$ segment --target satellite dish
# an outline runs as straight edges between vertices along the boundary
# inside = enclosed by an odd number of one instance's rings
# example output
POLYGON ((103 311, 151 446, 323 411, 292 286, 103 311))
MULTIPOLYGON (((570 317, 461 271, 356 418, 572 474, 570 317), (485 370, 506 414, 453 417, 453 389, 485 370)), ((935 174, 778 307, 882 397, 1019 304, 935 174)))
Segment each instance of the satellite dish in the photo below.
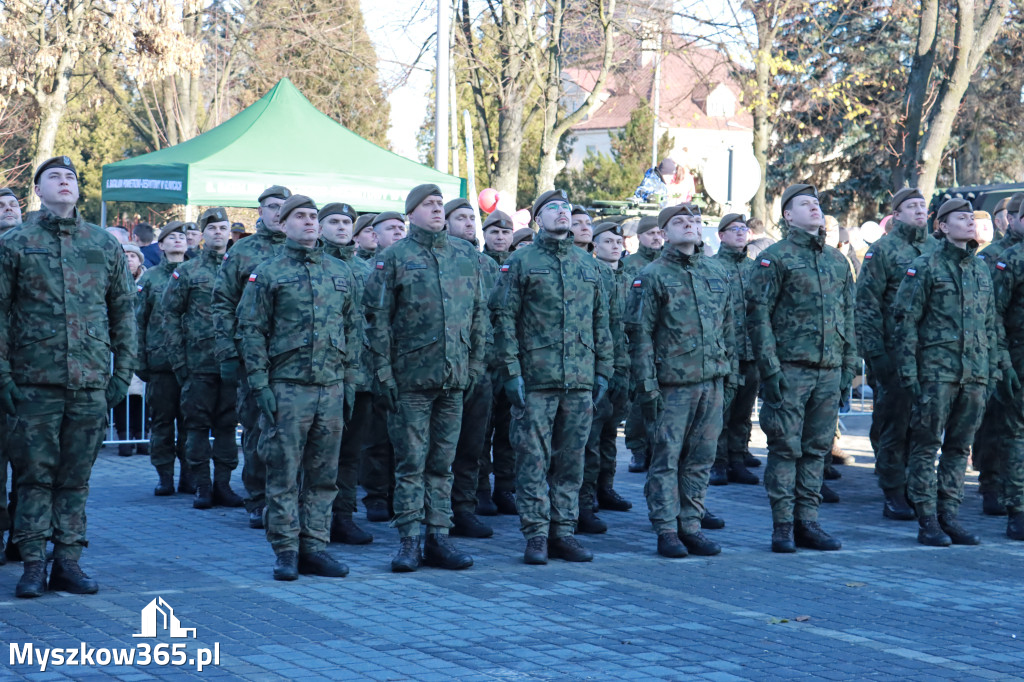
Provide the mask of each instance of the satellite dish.
POLYGON ((739 149, 731 147, 722 149, 704 164, 702 171, 703 185, 708 194, 720 205, 733 205, 747 203, 756 193, 761 181, 761 171, 752 151, 749 147, 739 149))

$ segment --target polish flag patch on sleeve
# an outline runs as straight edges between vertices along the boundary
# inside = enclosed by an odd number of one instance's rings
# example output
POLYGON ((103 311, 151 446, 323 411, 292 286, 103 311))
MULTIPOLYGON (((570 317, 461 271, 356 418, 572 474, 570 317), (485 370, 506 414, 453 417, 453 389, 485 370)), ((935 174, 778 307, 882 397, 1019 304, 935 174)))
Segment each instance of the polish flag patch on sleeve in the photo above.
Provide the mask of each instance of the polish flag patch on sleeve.
POLYGON ((137 285, 137 292, 142 292, 144 288, 143 286, 139 285, 137 285))
POLYGON ((916 276, 916 269, 912 268, 911 268, 907 270, 907 276, 913 277, 916 276))
POLYGON ((172 277, 176 280, 180 278, 179 272, 175 270, 174 272, 173 270, 172 277))
POLYGON ((632 286, 634 288, 641 288, 642 286, 642 281, 639 277, 633 281, 632 286))
POLYGON ((382 261, 376 261, 375 269, 379 270, 383 270, 384 268, 384 262, 382 261))
POLYGON ((255 282, 257 279, 257 273, 253 273, 249 276, 248 281, 251 282, 255 282))
POLYGON ((870 251, 866 253, 864 257, 865 260, 870 260, 873 256, 873 252, 870 251))
POLYGON ((1002 262, 997 262, 996 267, 997 269, 1001 271, 1006 269, 1006 263, 1002 262))
POLYGON ((227 261, 229 257, 229 256, 226 252, 222 260, 225 261, 227 261))
POLYGON ((510 266, 507 264, 502 264, 500 268, 500 272, 505 273, 509 271, 510 266))
POLYGON ((759 264, 763 267, 768 267, 771 265, 771 261, 768 259, 762 259, 759 264))

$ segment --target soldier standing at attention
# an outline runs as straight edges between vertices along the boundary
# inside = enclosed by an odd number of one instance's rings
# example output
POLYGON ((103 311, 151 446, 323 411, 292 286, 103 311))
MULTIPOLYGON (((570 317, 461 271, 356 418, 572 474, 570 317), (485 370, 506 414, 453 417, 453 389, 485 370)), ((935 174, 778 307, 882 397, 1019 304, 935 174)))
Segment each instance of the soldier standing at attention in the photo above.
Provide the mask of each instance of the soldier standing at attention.
POLYGON ((583 249, 589 253, 593 251, 593 225, 592 218, 589 212, 585 207, 577 205, 573 207, 571 221, 571 230, 573 234, 573 240, 575 245, 583 249))
POLYGON ((842 542, 826 533, 818 522, 824 459, 831 448, 838 416, 839 398, 849 390, 857 360, 854 331, 854 298, 852 272, 844 256, 825 244, 824 218, 814 186, 799 183, 786 189, 781 200, 787 237, 763 250, 754 265, 748 295, 748 328, 764 386, 764 405, 760 414, 761 427, 767 436, 768 460, 764 477, 773 515, 772 552, 794 552, 797 546, 820 550, 839 550, 842 542))
POLYGON ((116 239, 101 228, 85 222, 76 209, 79 193, 77 171, 67 155, 43 161, 34 174, 34 189, 42 208, 0 241, 0 409, 14 418, 6 445, 18 480, 13 540, 25 564, 15 595, 23 598, 40 597, 46 589, 46 542, 54 541, 54 562, 48 589, 81 594, 97 593, 99 585, 78 566, 83 547, 87 546, 85 510, 92 468, 102 443, 108 410, 126 397, 136 357, 136 335, 133 314, 133 289, 124 253, 116 239))
POLYGON ((760 382, 746 325, 746 302, 752 263, 747 254, 748 229, 743 216, 739 214, 728 214, 720 220, 718 229, 721 245, 713 259, 726 270, 731 296, 734 345, 732 349, 738 363, 738 376, 732 381, 726 383, 723 401, 724 407, 722 432, 718 440, 715 462, 711 470, 709 481, 710 485, 722 485, 730 482, 755 485, 759 483, 759 478, 745 467, 760 466, 760 461, 748 451, 752 427, 751 417, 760 382))
MULTIPOLYGON (((16 546, 12 544, 10 549, 5 548, 4 532, 8 531, 8 544, 12 527, 11 521, 15 497, 13 493, 15 477, 11 475, 12 493, 9 499, 7 488, 9 459, 6 444, 6 419, 0 416, 0 565, 5 565, 8 552, 12 553, 16 552, 16 546)), ((6 187, 2 187, 0 191, 0 236, 22 223, 20 204, 14 192, 6 187)))
POLYGON ((383 250, 405 237, 407 232, 405 217, 400 213, 393 211, 387 211, 379 214, 370 222, 375 234, 377 245, 374 255, 379 256, 383 250))
POLYGON ((138 334, 139 367, 136 373, 146 384, 146 404, 150 420, 150 459, 158 474, 158 483, 153 493, 158 496, 168 496, 174 493, 174 464, 176 457, 180 462, 179 491, 193 493, 194 485, 187 462, 184 456, 185 430, 181 409, 181 384, 172 369, 172 357, 168 355, 166 318, 162 303, 162 297, 176 267, 184 261, 187 245, 183 222, 175 220, 166 224, 161 230, 157 239, 158 246, 163 255, 158 265, 147 269, 137 284, 138 293, 135 312, 138 334))
POLYGON ((903 188, 892 197, 893 228, 866 252, 856 291, 856 326, 859 348, 876 383, 875 408, 872 414, 873 429, 877 421, 878 444, 876 455, 876 474, 884 495, 883 517, 895 520, 914 520, 915 512, 907 503, 907 473, 910 421, 914 398, 900 385, 894 349, 892 306, 898 289, 914 259, 932 248, 926 240, 928 216, 927 202, 917 188, 903 188))
POLYGON ((996 206, 992 214, 993 228, 993 242, 1000 240, 1006 233, 1008 226, 1008 222, 1009 214, 1008 207, 1011 197, 1004 197, 996 206))
POLYGON ((22 215, 20 205, 17 197, 13 191, 7 187, 2 187, 0 190, 0 235, 4 234, 11 229, 21 224, 22 220, 22 215))
MULTIPOLYGON (((958 519, 969 450, 984 412, 986 392, 1002 378, 1000 343, 991 278, 988 269, 975 255, 977 247, 975 218, 969 201, 954 198, 940 205, 934 222, 944 239, 940 247, 915 259, 908 268, 893 305, 894 326, 894 354, 902 387, 914 396, 908 467, 908 488, 920 525, 917 541, 928 546, 979 545, 980 539, 962 527, 958 519), (937 474, 934 462, 941 447, 937 474)), ((1012 398, 1020 383, 1004 392, 1012 398)), ((1017 377, 1008 371, 1011 382, 1017 377)))
POLYGON ((727 271, 721 264, 703 255, 702 222, 699 209, 689 203, 663 209, 657 219, 668 243, 657 260, 640 271, 632 282, 627 314, 631 347, 635 350, 632 375, 637 392, 636 401, 655 435, 645 491, 650 519, 658 535, 657 548, 660 555, 676 559, 691 553, 705 557, 720 553, 720 546, 700 532, 709 474, 715 458, 723 417, 723 382, 733 382, 739 370, 735 357, 734 328, 727 271))
MULTIPOLYGON (((360 326, 357 362, 351 380, 345 384, 346 398, 352 406, 352 415, 346 422, 339 454, 337 483, 338 493, 334 500, 331 527, 331 541, 354 545, 370 544, 374 536, 354 523, 353 516, 357 509, 357 488, 361 456, 373 418, 372 398, 360 326)), ((351 206, 345 203, 329 203, 321 208, 318 215, 325 254, 343 261, 352 271, 353 279, 352 300, 362 321, 362 299, 365 282, 371 271, 370 264, 355 255, 356 245, 351 238, 354 222, 359 219, 351 206)))
POLYGON ((351 269, 340 260, 326 256, 318 244, 320 229, 316 204, 304 195, 292 195, 280 206, 279 221, 287 240, 280 254, 259 265, 249 277, 238 310, 238 337, 250 387, 260 410, 261 433, 257 453, 266 466, 266 535, 277 557, 274 569, 274 580, 296 580, 298 573, 343 578, 349 570, 325 551, 330 538, 331 508, 337 492, 338 461, 345 417, 351 415, 352 403, 346 400, 345 383, 352 380, 361 344, 359 308, 351 298, 355 285, 351 269))
POLYGON ((368 213, 359 216, 354 222, 352 230, 352 238, 356 247, 355 256, 367 262, 372 259, 377 245, 376 235, 372 228, 371 224, 376 214, 368 213))
POLYGON ((218 361, 222 382, 227 385, 237 384, 236 409, 244 430, 242 437, 243 462, 242 481, 246 491, 245 505, 250 528, 262 529, 265 502, 266 474, 265 465, 256 454, 260 431, 260 411, 245 376, 245 367, 241 366, 235 340, 236 328, 236 310, 249 276, 256 267, 279 253, 285 240, 279 221, 279 209, 292 194, 288 188, 275 185, 266 189, 258 198, 259 206, 255 234, 235 243, 224 256, 214 284, 213 303, 213 318, 215 325, 215 355, 218 361))
POLYGON ((411 222, 409 237, 397 241, 378 254, 365 291, 366 338, 374 360, 374 394, 388 413, 388 429, 395 452, 394 526, 399 530, 402 545, 390 564, 394 572, 414 572, 421 562, 420 533, 427 526, 421 561, 428 565, 448 569, 463 569, 473 565, 473 559, 450 543, 452 470, 462 417, 464 392, 472 395, 484 371, 486 323, 477 253, 465 240, 451 240, 445 228, 444 203, 439 187, 427 184, 412 188, 404 206, 411 222))
POLYGON ((243 500, 231 489, 230 478, 239 463, 235 435, 237 422, 236 403, 237 386, 222 381, 214 350, 215 329, 212 314, 212 300, 214 283, 231 235, 226 209, 221 207, 205 210, 198 222, 205 245, 191 261, 177 265, 163 294, 161 307, 165 318, 165 350, 181 387, 181 403, 186 443, 186 457, 196 486, 193 508, 208 509, 215 505, 234 508, 243 506, 243 500), (212 485, 210 467, 211 457, 214 464, 212 485), (211 432, 214 442, 210 447, 211 432))
POLYGON ((594 556, 572 535, 579 515, 579 493, 583 478, 584 452, 592 421, 594 404, 601 402, 614 370, 612 342, 598 264, 586 253, 574 247, 570 234, 571 206, 564 190, 551 190, 541 194, 532 207, 532 216, 540 228, 533 247, 517 250, 504 264, 490 301, 497 356, 505 392, 512 407, 511 441, 516 453, 516 500, 523 533, 527 541, 524 559, 527 564, 546 564, 549 556, 577 562, 590 561, 594 556))

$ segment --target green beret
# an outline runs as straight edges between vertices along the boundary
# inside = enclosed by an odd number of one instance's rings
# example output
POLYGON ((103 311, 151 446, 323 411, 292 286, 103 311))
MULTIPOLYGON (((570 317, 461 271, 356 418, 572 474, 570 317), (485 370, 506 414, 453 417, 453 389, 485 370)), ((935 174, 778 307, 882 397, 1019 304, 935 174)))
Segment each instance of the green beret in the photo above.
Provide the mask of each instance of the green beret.
POLYGON ((514 232, 511 244, 509 249, 514 249, 526 239, 533 240, 535 234, 533 230, 527 227, 528 228, 521 228, 514 232))
POLYGON ((729 213, 722 217, 718 225, 718 232, 721 232, 727 228, 732 224, 736 222, 741 222, 745 224, 746 220, 744 214, 734 213, 729 213))
POLYGON ((385 211, 375 216, 370 224, 375 227, 385 221, 390 220, 398 220, 405 223, 405 216, 399 212, 393 211, 385 211))
POLYGON ((33 184, 38 184, 41 174, 45 171, 51 168, 63 168, 71 171, 78 177, 77 171, 69 156, 57 156, 46 160, 39 165, 34 174, 33 179, 33 184))
POLYGON ((13 190, 8 187, 2 187, 0 190, 0 197, 9 196, 17 198, 13 190))
POLYGON ((659 228, 659 224, 657 216, 642 216, 640 219, 636 229, 636 234, 642 234, 654 228, 659 228))
POLYGON ((306 195, 292 195, 285 200, 280 209, 278 220, 281 224, 286 220, 290 213, 299 208, 308 208, 316 211, 317 207, 314 201, 306 195))
POLYGON ((367 213, 358 217, 354 223, 353 232, 353 238, 357 235, 365 228, 371 225, 377 214, 367 213))
POLYGON ((481 230, 484 231, 490 227, 496 227, 506 229, 514 229, 514 225, 510 217, 502 211, 496 210, 488 216, 486 220, 483 223, 481 230))
POLYGON ((266 188, 259 196, 257 201, 261 204, 266 198, 277 198, 285 200, 292 196, 292 192, 287 187, 276 185, 266 188))
POLYGON ((581 205, 574 205, 571 212, 571 215, 586 215, 592 218, 592 215, 589 210, 581 205))
POLYGON ((898 210, 900 205, 906 201, 912 199, 924 199, 923 195, 918 188, 905 187, 895 193, 891 201, 891 210, 894 214, 898 210))
POLYGON ((1007 209, 1010 214, 1018 214, 1024 202, 1024 193, 1018 192, 1011 196, 1007 204, 1007 209))
POLYGON ((1000 200, 992 212, 993 216, 998 213, 1002 211, 1008 211, 1008 205, 1010 201, 1010 197, 1005 197, 1001 200, 1000 200))
POLYGON ((160 231, 157 240, 158 243, 163 241, 169 235, 176 232, 185 233, 184 222, 177 220, 172 220, 164 225, 160 231))
POLYGON ((191 231, 201 231, 201 228, 199 228, 197 223, 189 221, 184 223, 184 227, 186 232, 191 231))
POLYGON ((547 191, 541 194, 534 203, 531 210, 531 217, 535 220, 540 210, 548 203, 555 201, 560 201, 569 202, 566 191, 557 189, 547 191))
POLYGON ((456 209, 465 208, 472 211, 473 207, 467 199, 460 197, 447 202, 444 207, 444 212, 446 220, 456 209))
POLYGON ((941 205, 936 214, 935 221, 936 225, 940 222, 944 222, 944 219, 950 214, 956 212, 968 212, 972 214, 974 210, 970 202, 964 199, 949 199, 941 205))
POLYGON ((792 198, 801 195, 809 195, 818 198, 818 194, 816 189, 813 185, 807 184, 796 184, 788 187, 784 192, 782 196, 781 205, 782 210, 785 211, 788 203, 792 198))
POLYGON ((144 262, 144 256, 141 250, 137 245, 129 243, 125 243, 121 245, 124 252, 126 253, 131 252, 138 256, 139 260, 144 262))
POLYGON ((611 231, 618 236, 622 236, 622 232, 621 225, 614 222, 606 221, 598 224, 593 231, 593 239, 595 240, 601 234, 611 231))
POLYGON ((205 230, 209 223, 214 222, 227 222, 228 220, 226 209, 222 207, 213 207, 215 208, 210 208, 203 212, 198 221, 197 229, 201 230, 205 230))
POLYGON ((333 202, 322 207, 318 214, 318 221, 322 222, 326 218, 331 215, 344 215, 349 217, 353 222, 357 220, 358 215, 354 209, 349 205, 345 203, 333 202))
POLYGON ((408 195, 405 204, 405 213, 409 214, 425 200, 428 196, 438 196, 443 198, 443 194, 438 186, 433 184, 422 184, 412 189, 408 195))
POLYGON ((658 227, 664 229, 665 225, 674 217, 681 214, 684 214, 699 218, 701 215, 699 208, 695 205, 688 203, 683 203, 678 205, 667 207, 659 212, 657 219, 658 227))

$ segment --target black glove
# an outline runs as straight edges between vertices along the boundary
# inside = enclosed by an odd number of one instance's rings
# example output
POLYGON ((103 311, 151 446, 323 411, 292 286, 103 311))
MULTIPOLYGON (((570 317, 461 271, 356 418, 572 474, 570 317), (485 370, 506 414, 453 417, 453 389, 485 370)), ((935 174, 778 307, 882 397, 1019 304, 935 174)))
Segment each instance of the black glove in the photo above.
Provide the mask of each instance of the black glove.
POLYGON ((648 425, 652 425, 657 422, 664 407, 664 402, 660 391, 656 390, 640 394, 637 398, 644 420, 648 425))
POLYGON ((850 394, 851 389, 854 376, 853 373, 847 370, 843 370, 841 374, 840 393, 840 401, 845 401, 850 394))
POLYGON ((127 395, 129 386, 129 382, 122 378, 113 375, 108 382, 105 393, 105 396, 108 408, 112 408, 124 400, 127 395))
POLYGON ((780 405, 783 401, 785 393, 788 389, 788 385, 781 371, 779 371, 774 374, 764 379, 764 398, 765 402, 773 405, 780 405))
POLYGON ((7 382, 0 388, 0 408, 5 413, 9 415, 16 415, 16 405, 25 399, 23 394, 12 379, 8 378, 7 382))
POLYGON ((869 366, 876 380, 885 383, 891 381, 892 378, 896 377, 896 367, 887 354, 883 353, 873 356, 868 359, 869 366))
POLYGON ((905 379, 901 384, 903 388, 912 398, 915 403, 921 396, 921 387, 919 381, 915 378, 911 379, 905 379))
POLYGON ((596 374, 592 393, 593 397, 593 402, 595 406, 600 403, 600 402, 608 391, 609 383, 605 377, 599 374, 596 374))
POLYGON ((375 377, 373 384, 373 391, 374 401, 378 408, 382 411, 394 413, 397 412, 398 394, 397 387, 393 378, 389 379, 385 382, 381 382, 380 379, 375 377))
POLYGON ((355 385, 351 383, 345 383, 344 390, 343 419, 345 424, 350 423, 354 412, 354 408, 356 397, 356 392, 355 385))
POLYGON ((221 361, 219 368, 222 383, 231 384, 237 383, 240 364, 237 358, 221 361))
POLYGON ((268 386, 257 390, 255 397, 256 402, 261 412, 266 418, 268 422, 271 426, 276 426, 276 421, 275 416, 277 408, 276 398, 272 390, 268 386))
POLYGON ((1001 400, 1008 405, 1012 405, 1015 397, 1021 389, 1021 383, 1017 374, 1013 367, 1007 367, 1004 371, 1002 380, 999 383, 999 392, 1001 400))
POLYGON ((503 384, 506 397, 511 405, 519 409, 524 409, 526 405, 525 402, 525 384, 522 376, 517 376, 506 380, 503 384))

